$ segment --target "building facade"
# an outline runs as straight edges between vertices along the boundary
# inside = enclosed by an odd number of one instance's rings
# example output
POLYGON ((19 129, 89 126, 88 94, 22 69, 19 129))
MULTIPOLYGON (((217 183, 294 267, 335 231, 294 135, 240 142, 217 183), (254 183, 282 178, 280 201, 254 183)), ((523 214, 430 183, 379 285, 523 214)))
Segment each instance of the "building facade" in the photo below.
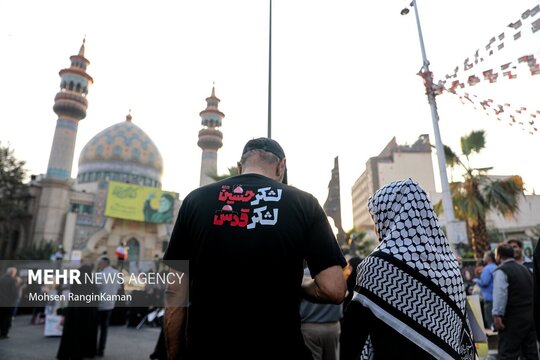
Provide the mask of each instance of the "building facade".
POLYGON ((505 218, 499 213, 493 211, 487 214, 487 226, 498 229, 504 240, 513 239, 524 239, 533 238, 537 242, 539 234, 532 230, 536 228, 540 232, 540 204, 540 195, 525 195, 519 199, 519 211, 513 218, 505 218))
POLYGON ((411 178, 419 183, 431 197, 435 192, 435 183, 433 169, 431 146, 428 135, 424 134, 419 136, 418 140, 411 145, 398 145, 395 136, 377 156, 369 158, 363 172, 353 185, 352 190, 353 224, 356 229, 361 230, 373 229, 373 223, 367 207, 369 197, 375 193, 381 187, 393 181, 411 178))
MULTIPOLYGON (((178 195, 161 190, 163 166, 163 160, 158 148, 149 136, 134 122, 130 113, 125 120, 112 125, 95 135, 84 147, 79 156, 76 179, 71 178, 78 122, 86 117, 88 102, 86 97, 93 79, 86 71, 90 63, 85 57, 84 40, 79 53, 71 57, 71 66, 60 71, 60 90, 55 97, 54 110, 58 117, 46 174, 31 177, 28 187, 27 207, 29 218, 21 227, 17 244, 11 250, 12 254, 31 244, 51 243, 56 247, 62 246, 67 259, 74 254, 83 258, 93 260, 102 255, 115 259, 115 251, 121 243, 128 248, 128 263, 135 265, 161 257, 168 243, 176 215, 181 204, 178 195), (129 193, 151 194, 147 199, 141 198, 140 219, 122 215, 123 209, 110 209, 111 195, 124 195, 123 191, 129 193), (145 217, 148 211, 157 212, 163 210, 175 214, 165 220, 160 220, 159 216, 145 217), (110 190, 114 184, 115 188, 115 194, 110 190)), ((201 112, 202 122, 205 127, 199 135, 199 144, 203 149, 203 161, 201 165, 201 176, 217 168, 217 151, 222 145, 222 135, 218 128, 224 115, 216 108, 219 101, 212 88, 212 95, 206 99, 208 107, 201 112)))

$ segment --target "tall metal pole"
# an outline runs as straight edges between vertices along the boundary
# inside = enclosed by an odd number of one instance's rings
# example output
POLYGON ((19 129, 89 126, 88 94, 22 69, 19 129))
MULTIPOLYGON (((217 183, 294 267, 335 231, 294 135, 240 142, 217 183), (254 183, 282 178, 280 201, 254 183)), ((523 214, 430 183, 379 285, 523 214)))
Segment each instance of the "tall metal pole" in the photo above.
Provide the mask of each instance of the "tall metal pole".
POLYGON ((271 83, 272 77, 271 79, 272 61, 272 0, 269 0, 269 57, 268 80, 268 124, 267 137, 271 139, 271 83))
MULTIPOLYGON (((423 61, 423 65, 422 69, 425 82, 427 97, 430 105, 435 139, 435 143, 441 180, 443 209, 447 224, 447 230, 455 220, 451 194, 447 176, 445 155, 439 128, 439 119, 433 85, 433 77, 429 70, 429 62, 427 59, 421 28, 416 0, 412 1, 414 8, 418 32, 419 38, 423 61)), ((449 239, 450 243, 454 243, 456 239, 449 239)))

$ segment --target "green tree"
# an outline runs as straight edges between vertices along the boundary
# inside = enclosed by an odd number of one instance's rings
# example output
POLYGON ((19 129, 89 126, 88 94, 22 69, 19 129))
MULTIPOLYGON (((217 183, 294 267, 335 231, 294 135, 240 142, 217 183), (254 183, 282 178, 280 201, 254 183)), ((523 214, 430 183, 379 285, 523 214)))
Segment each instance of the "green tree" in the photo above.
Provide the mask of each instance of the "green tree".
POLYGON ((216 181, 220 181, 234 176, 239 175, 238 167, 237 166, 233 166, 228 168, 229 174, 225 174, 212 176, 210 177, 216 181))
POLYGON ((13 257, 17 260, 49 260, 52 254, 55 253, 56 245, 51 241, 44 241, 38 244, 31 244, 24 247, 13 257))
POLYGON ((359 231, 353 228, 346 233, 345 236, 346 241, 341 247, 343 252, 350 255, 355 256, 362 256, 364 257, 370 254, 377 245, 378 241, 371 237, 367 236, 367 232, 359 231))
POLYGON ((516 175, 501 179, 488 176, 487 174, 491 167, 483 168, 473 168, 470 162, 470 156, 481 151, 485 148, 485 134, 484 130, 473 131, 468 135, 461 137, 461 155, 457 155, 450 147, 444 146, 447 165, 451 168, 459 167, 463 172, 463 181, 450 183, 453 201, 454 211, 457 218, 467 223, 475 258, 481 259, 484 252, 490 250, 488 235, 488 231, 486 227, 486 214, 490 211, 496 211, 508 218, 512 218, 519 210, 519 198, 523 195, 524 187, 522 178, 516 175))
MULTIPOLYGON (((16 249, 9 249, 9 245, 13 243, 13 237, 17 236, 17 229, 21 221, 27 217, 26 204, 27 187, 23 182, 26 176, 26 171, 24 168, 25 162, 16 159, 13 150, 9 146, 3 146, 0 143, 0 249, 7 249, 11 253, 16 249)), ((3 251, 0 256, 5 257, 11 255, 3 251)))

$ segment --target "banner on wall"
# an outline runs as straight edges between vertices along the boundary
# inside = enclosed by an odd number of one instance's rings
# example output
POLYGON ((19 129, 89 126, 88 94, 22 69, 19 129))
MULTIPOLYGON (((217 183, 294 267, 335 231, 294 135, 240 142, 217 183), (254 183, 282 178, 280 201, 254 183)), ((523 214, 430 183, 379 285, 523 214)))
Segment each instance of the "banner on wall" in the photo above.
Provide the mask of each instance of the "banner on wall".
POLYGON ((105 215, 110 217, 144 222, 161 223, 172 223, 173 219, 174 201, 177 193, 165 191, 160 189, 151 187, 145 187, 134 184, 120 182, 110 181, 108 188, 105 215))

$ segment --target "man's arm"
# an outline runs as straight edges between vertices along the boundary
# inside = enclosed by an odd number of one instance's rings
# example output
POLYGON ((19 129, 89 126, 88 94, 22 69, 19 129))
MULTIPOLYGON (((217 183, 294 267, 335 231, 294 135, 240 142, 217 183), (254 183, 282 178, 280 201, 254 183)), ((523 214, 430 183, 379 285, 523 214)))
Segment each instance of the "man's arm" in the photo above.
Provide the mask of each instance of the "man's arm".
POLYGON ((187 320, 187 292, 189 281, 186 275, 172 269, 169 272, 177 274, 177 279, 183 279, 172 283, 168 283, 165 293, 165 306, 164 331, 167 349, 167 356, 168 360, 178 360, 183 358, 187 347, 187 336, 186 332, 187 320))
POLYGON ((323 270, 316 275, 313 280, 303 281, 302 288, 303 296, 309 301, 317 303, 327 303, 340 304, 343 302, 346 292, 346 283, 341 266, 335 265, 323 270))
POLYGON ((499 330, 503 330, 505 326, 502 321, 505 314, 506 307, 507 303, 508 291, 508 282, 506 274, 501 270, 496 270, 493 274, 494 278, 493 297, 493 307, 492 314, 494 318, 495 327, 499 330))
POLYGON ((484 287, 488 286, 491 281, 492 275, 492 273, 488 267, 484 267, 484 269, 482 270, 480 278, 473 279, 477 285, 481 286, 479 287, 484 287))

